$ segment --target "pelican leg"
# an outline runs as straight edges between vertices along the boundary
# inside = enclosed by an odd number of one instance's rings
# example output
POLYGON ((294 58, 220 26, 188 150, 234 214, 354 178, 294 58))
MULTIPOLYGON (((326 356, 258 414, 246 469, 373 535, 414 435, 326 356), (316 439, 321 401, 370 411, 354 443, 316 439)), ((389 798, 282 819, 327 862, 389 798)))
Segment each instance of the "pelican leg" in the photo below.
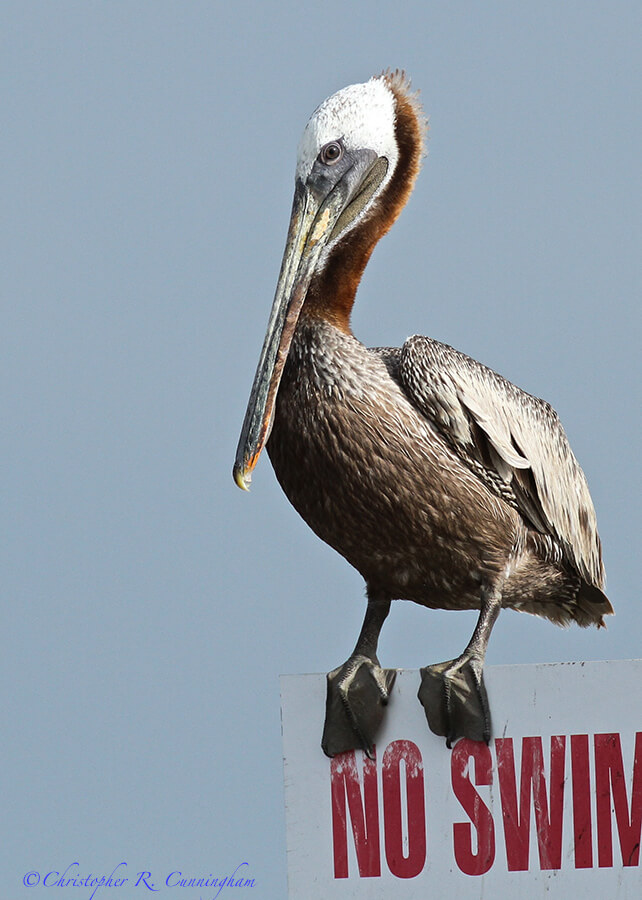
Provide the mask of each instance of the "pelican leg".
POLYGON ((326 715, 321 745, 325 754, 331 757, 347 750, 360 748, 372 759, 374 738, 382 720, 396 676, 396 669, 382 669, 376 654, 379 635, 390 608, 390 598, 370 595, 362 628, 353 652, 347 661, 327 675, 326 715))
POLYGON ((488 591, 483 590, 480 615, 472 637, 464 652, 456 659, 422 668, 418 697, 423 706, 430 729, 436 734, 445 737, 448 749, 459 737, 466 737, 472 740, 489 742, 491 734, 491 718, 487 694, 483 679, 483 666, 489 638, 501 607, 501 591, 496 588, 488 591))

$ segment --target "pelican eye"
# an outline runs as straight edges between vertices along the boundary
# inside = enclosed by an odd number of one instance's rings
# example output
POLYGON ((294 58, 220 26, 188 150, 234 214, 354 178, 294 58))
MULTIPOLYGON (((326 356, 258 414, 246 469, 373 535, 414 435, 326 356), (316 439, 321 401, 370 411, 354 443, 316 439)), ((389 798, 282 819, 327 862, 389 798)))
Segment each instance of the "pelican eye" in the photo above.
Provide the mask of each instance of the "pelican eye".
POLYGON ((331 141, 322 147, 318 157, 321 162, 327 165, 334 165, 342 158, 344 151, 343 144, 339 141, 331 141))

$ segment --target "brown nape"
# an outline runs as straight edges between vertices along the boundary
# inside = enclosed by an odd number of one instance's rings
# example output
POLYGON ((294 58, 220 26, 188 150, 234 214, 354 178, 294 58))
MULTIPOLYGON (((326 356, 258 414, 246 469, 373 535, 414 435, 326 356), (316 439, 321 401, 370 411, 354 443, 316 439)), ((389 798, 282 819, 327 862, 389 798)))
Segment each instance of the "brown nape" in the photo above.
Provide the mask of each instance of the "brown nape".
POLYGON ((383 192, 361 223, 349 232, 334 248, 324 269, 312 279, 301 314, 324 319, 345 332, 350 333, 350 317, 357 289, 366 265, 377 242, 393 225, 407 201, 421 167, 426 129, 426 122, 417 94, 410 93, 410 83, 403 72, 386 72, 381 77, 386 81, 394 96, 396 105, 395 132, 399 153, 396 170, 383 192))

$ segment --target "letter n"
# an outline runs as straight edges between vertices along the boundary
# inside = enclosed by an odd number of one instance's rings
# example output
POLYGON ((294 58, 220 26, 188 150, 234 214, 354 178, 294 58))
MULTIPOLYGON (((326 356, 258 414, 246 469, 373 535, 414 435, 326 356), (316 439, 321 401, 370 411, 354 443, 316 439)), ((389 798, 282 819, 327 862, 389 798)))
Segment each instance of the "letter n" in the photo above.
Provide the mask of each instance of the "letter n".
POLYGON ((336 755, 332 760, 330 768, 331 782, 334 870, 334 878, 348 878, 347 811, 349 811, 359 873, 360 877, 375 877, 381 874, 379 831, 378 792, 377 783, 376 760, 363 757, 363 792, 360 785, 354 750, 336 755))
POLYGON ((635 866, 639 865, 641 831, 642 827, 642 732, 636 734, 631 796, 630 817, 628 804, 620 739, 620 734, 595 734, 595 761, 597 825, 598 841, 598 863, 600 867, 611 867, 613 863, 612 838, 612 799, 615 812, 623 863, 624 866, 635 866))
POLYGON ((451 755, 451 779, 453 791, 471 822, 453 823, 453 839, 455 859, 460 870, 468 875, 482 875, 489 871, 495 859, 495 835, 492 814, 473 786, 470 775, 470 759, 474 760, 474 784, 479 785, 490 785, 492 781, 492 760, 490 750, 484 743, 465 739, 457 743, 451 755), (472 827, 477 831, 477 853, 472 852, 472 827))
POLYGON ((550 813, 544 771, 542 741, 541 737, 524 737, 522 743, 522 750, 519 811, 517 801, 516 777, 512 738, 496 739, 497 760, 508 867, 509 871, 527 870, 529 865, 530 821, 531 789, 533 798, 540 865, 541 870, 559 869, 561 865, 563 804, 565 769, 565 736, 552 736, 551 740, 550 791, 550 813))

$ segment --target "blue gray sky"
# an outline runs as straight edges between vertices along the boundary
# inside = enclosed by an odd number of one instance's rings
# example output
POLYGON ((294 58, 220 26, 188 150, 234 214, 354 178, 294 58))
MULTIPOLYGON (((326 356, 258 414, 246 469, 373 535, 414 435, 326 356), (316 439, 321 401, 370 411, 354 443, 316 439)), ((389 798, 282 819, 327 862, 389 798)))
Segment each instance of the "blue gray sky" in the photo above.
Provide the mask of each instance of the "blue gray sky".
MULTIPOLYGON (((23 887, 24 873, 79 865, 80 873, 108 873, 123 860, 129 873, 228 874, 246 860, 257 899, 285 897, 286 876, 278 674, 326 671, 346 659, 358 632, 364 607, 361 577, 308 530, 281 494, 266 457, 260 461, 249 496, 233 486, 231 464, 277 278, 290 208, 297 141, 309 115, 327 94, 392 66, 408 70, 430 116, 429 153, 415 193, 399 222, 376 250, 358 294, 353 330, 367 345, 398 344, 420 332, 457 346, 556 407, 590 483, 604 546, 609 594, 617 611, 606 632, 567 630, 512 612, 500 616, 489 649, 488 664, 640 657, 642 607, 639 601, 640 295, 641 9, 638 2, 438 3, 164 2, 10 2, 1 12, 2 172, 3 593, 4 597, 2 896, 37 899, 42 888, 23 887)), ((385 625, 380 656, 385 665, 412 668, 455 656, 469 639, 474 615, 432 612, 399 602, 385 625)))

